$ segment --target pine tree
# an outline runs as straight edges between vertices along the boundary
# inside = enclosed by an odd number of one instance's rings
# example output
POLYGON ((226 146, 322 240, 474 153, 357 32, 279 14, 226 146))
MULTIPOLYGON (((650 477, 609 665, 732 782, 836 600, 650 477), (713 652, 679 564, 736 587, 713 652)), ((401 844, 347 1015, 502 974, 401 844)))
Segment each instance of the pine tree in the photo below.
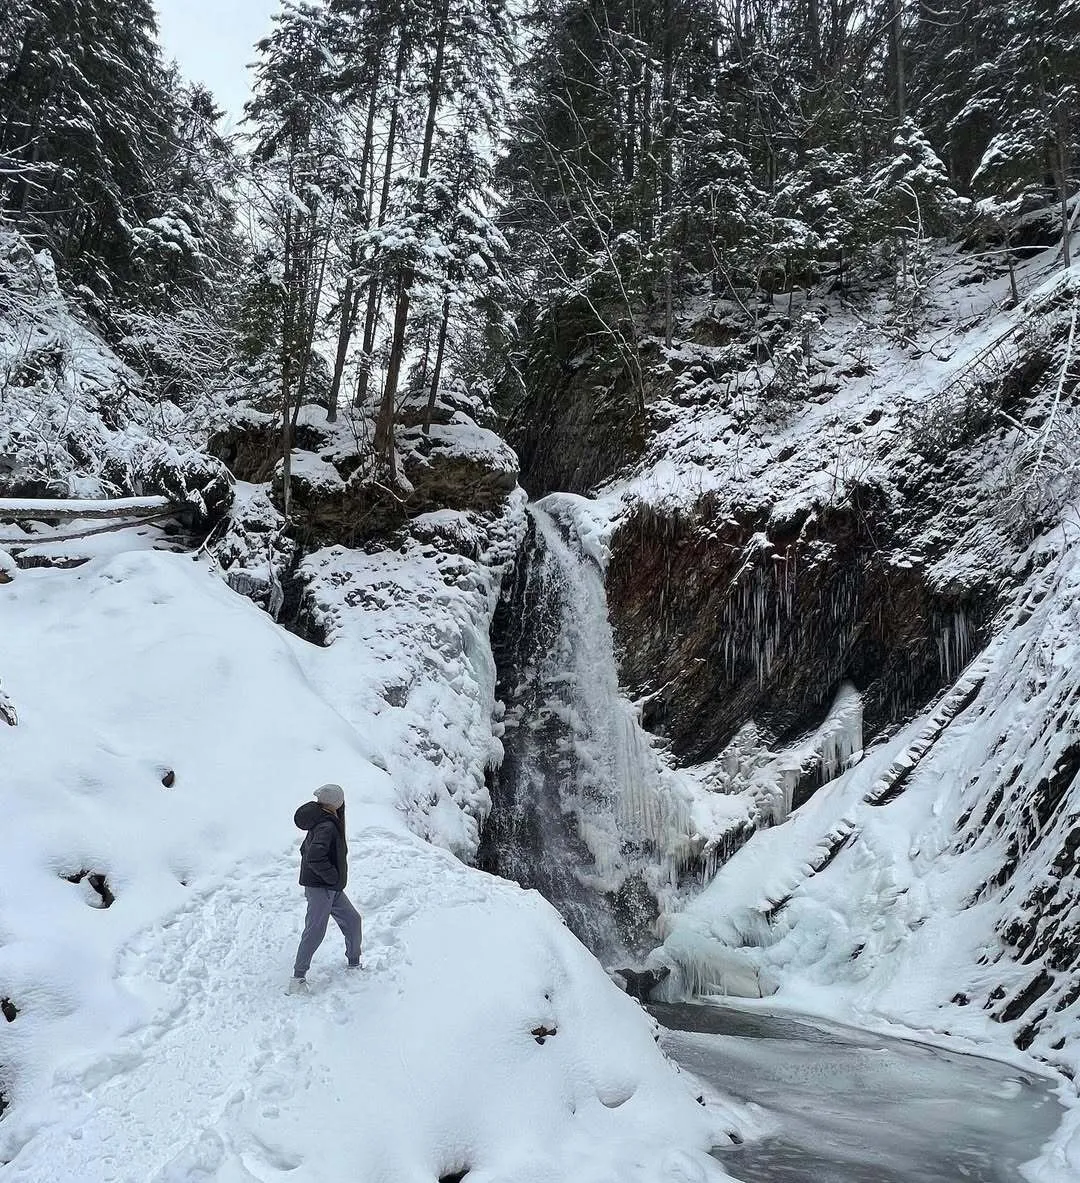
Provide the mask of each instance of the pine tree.
POLYGON ((147 309, 168 309, 180 300, 198 299, 215 300, 214 285, 231 278, 239 267, 241 250, 236 227, 236 195, 241 165, 231 142, 216 129, 224 114, 204 87, 184 85, 172 78, 171 108, 172 126, 157 183, 154 215, 132 229, 134 260, 138 267, 137 290, 134 296, 140 306, 147 309))
POLYGON ((4 211, 37 240, 49 246, 76 282, 86 285, 98 297, 107 297, 135 279, 136 243, 132 230, 155 215, 154 201, 161 164, 169 152, 171 107, 166 76, 159 57, 152 0, 131 0, 123 5, 101 0, 0 0, 0 157, 5 163, 0 195, 4 211))
POLYGON ((1008 203, 1023 191, 1047 190, 1059 205, 1064 253, 1070 257, 1069 195, 1080 124, 1080 98, 1075 81, 1080 70, 1080 6, 1073 0, 1060 4, 1047 0, 994 0, 976 5, 972 0, 957 0, 926 14, 921 27, 921 58, 915 73, 922 123, 941 145, 957 190, 1008 203))

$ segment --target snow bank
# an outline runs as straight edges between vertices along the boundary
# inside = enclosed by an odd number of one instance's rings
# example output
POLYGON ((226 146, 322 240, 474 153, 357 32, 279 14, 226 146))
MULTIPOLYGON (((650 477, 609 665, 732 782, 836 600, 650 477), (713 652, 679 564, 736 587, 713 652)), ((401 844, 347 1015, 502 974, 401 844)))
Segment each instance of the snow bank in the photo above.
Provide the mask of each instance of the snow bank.
POLYGON ((305 650, 305 668, 325 699, 368 738, 379 764, 390 771, 399 794, 398 807, 414 832, 468 860, 476 854, 482 824, 492 805, 484 777, 503 755, 495 715, 495 670, 488 634, 504 568, 512 560, 524 527, 524 493, 513 494, 504 513, 497 516, 446 510, 419 516, 397 550, 362 552, 331 546, 305 557, 299 573, 304 583, 303 616, 326 639, 326 650, 305 650))
MULTIPOLYGON (((648 1019, 607 978, 539 897, 474 871, 408 833, 385 730, 354 701, 348 719, 321 693, 341 659, 290 636, 190 557, 142 551, 96 559, 75 571, 22 571, 0 599, 0 667, 20 711, 19 726, 2 731, 5 819, 0 875, 0 992, 16 1013, 0 1030, 0 1083, 11 1104, 0 1125, 0 1157, 11 1180, 114 1181, 251 1180, 287 1171, 294 1180, 425 1180, 468 1167, 476 1180, 702 1180, 725 1177, 704 1151, 732 1128, 729 1114, 703 1108, 655 1048, 648 1019), (348 977, 330 937, 312 969, 313 997, 286 998, 283 990, 302 914, 291 813, 316 785, 331 778, 347 787, 353 895, 366 916, 365 970, 348 977)), ((358 644, 348 651, 376 681, 389 655, 363 654, 358 644)))

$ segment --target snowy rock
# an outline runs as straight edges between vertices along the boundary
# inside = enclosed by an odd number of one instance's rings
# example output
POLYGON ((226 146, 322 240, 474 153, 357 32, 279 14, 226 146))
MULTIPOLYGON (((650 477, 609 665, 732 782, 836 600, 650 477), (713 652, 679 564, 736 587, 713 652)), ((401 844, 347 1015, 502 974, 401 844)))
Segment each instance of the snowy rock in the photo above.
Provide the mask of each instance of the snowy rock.
MULTIPOLYGON (((397 528, 414 516, 444 510, 495 510, 505 502, 517 483, 517 460, 511 449, 494 433, 477 425, 464 411, 452 409, 426 433, 419 427, 401 427, 398 432, 398 485, 393 489, 379 469, 368 444, 370 424, 352 421, 347 413, 335 424, 328 424, 321 408, 308 408, 298 421, 292 463, 292 511, 306 532, 319 541, 354 546, 371 537, 397 528)), ((242 480, 259 483, 271 479, 274 502, 281 506, 280 438, 273 417, 247 412, 235 416, 211 437, 208 447, 242 480)))
MULTIPOLYGON (((281 457, 281 425, 279 416, 246 408, 232 411, 215 425, 208 438, 207 450, 224 463, 238 480, 260 484, 270 480, 281 457)), ((318 408, 305 408, 305 412, 298 419, 293 439, 294 447, 302 452, 322 454, 335 446, 335 430, 325 422, 325 413, 318 408)))
POLYGON ((516 493, 498 515, 445 510, 416 518, 416 529, 398 536, 398 549, 368 553, 337 546, 318 550, 304 559, 297 572, 296 620, 291 627, 328 647, 324 659, 328 673, 323 691, 344 717, 368 728, 369 718, 379 718, 378 764, 392 771, 403 793, 398 808, 417 834, 470 860, 476 856, 482 825, 492 807, 487 785, 490 768, 502 759, 502 747, 495 733, 495 673, 489 634, 503 572, 512 561, 524 529, 524 494, 516 493))
MULTIPOLYGON (((461 414, 484 428, 497 428, 497 417, 492 410, 478 395, 455 382, 442 382, 440 387, 437 400, 431 409, 430 423, 446 425, 453 422, 456 415, 461 414)), ((428 416, 428 391, 416 393, 408 391, 398 403, 397 422, 406 428, 422 426, 428 416)))
POLYGON ((669 976, 671 971, 670 966, 664 965, 656 969, 636 970, 629 968, 620 968, 614 973, 624 981, 626 994, 643 1002, 648 1002, 652 994, 669 976))
POLYGON ((233 501, 233 480, 221 461, 203 452, 194 450, 182 451, 157 441, 149 441, 141 446, 128 450, 120 462, 126 482, 141 493, 165 495, 182 509, 195 529, 212 528, 228 511, 233 501))
POLYGON ((409 505, 429 510, 444 507, 452 509, 489 508, 501 502, 517 485, 518 469, 517 458, 511 449, 493 432, 478 426, 458 411, 449 423, 432 425, 429 433, 414 428, 400 432, 403 471, 413 488, 409 505))

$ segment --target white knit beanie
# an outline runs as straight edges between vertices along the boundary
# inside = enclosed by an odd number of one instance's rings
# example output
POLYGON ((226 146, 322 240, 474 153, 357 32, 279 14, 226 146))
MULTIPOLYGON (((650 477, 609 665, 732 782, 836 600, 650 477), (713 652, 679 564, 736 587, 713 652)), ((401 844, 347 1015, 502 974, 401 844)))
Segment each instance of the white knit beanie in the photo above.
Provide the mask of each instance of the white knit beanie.
POLYGON ((335 810, 339 809, 343 806, 345 799, 344 791, 339 784, 328 783, 321 786, 314 793, 315 799, 322 805, 328 806, 335 810))

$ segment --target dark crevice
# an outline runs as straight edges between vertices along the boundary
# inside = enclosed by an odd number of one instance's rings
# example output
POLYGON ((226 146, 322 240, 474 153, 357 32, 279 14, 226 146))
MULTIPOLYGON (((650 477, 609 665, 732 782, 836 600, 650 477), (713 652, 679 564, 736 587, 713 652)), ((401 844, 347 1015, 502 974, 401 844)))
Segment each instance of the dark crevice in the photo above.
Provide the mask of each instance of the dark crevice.
POLYGON ((79 884, 84 878, 100 899, 100 903, 92 906, 103 908, 109 908, 115 901, 115 896, 111 889, 105 874, 100 872, 88 871, 84 869, 77 872, 61 876, 71 884, 79 884))
POLYGON ((1020 1017, 1053 985, 1053 978, 1044 970, 1039 973, 1028 985, 1007 1004, 996 1018, 1002 1022, 1010 1022, 1020 1017))

